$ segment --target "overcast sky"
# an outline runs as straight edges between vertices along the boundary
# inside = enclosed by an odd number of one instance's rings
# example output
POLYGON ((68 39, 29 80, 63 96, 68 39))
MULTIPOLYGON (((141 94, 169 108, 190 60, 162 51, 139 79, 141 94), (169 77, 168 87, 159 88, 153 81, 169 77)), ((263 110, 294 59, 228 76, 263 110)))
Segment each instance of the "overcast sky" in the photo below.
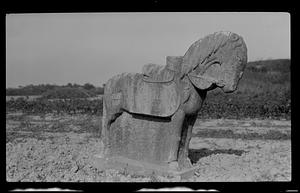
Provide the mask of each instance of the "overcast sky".
POLYGON ((165 64, 166 56, 182 56, 191 44, 206 35, 219 31, 231 31, 243 36, 248 49, 248 60, 290 58, 290 15, 285 13, 184 13, 106 13, 30 14, 6 14, 6 87, 14 87, 32 84, 51 84, 64 85, 68 83, 75 83, 79 84, 90 83, 101 87, 111 76, 124 72, 140 72, 144 64, 150 63, 165 64))

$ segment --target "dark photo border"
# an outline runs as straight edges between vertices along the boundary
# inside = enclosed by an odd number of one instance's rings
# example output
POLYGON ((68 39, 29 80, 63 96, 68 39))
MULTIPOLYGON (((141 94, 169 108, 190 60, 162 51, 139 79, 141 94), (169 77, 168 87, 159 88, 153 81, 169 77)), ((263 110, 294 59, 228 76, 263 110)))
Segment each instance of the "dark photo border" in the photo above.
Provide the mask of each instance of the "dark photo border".
MULTIPOLYGON (((295 51, 291 50, 291 87, 294 87, 291 98, 293 115, 291 119, 292 123, 291 135, 292 147, 292 180, 289 182, 200 182, 186 183, 182 182, 178 183, 127 183, 123 182, 119 183, 76 183, 70 182, 66 183, 38 182, 7 182, 6 179, 5 171, 2 172, 2 182, 8 192, 16 189, 39 188, 57 188, 84 191, 95 190, 99 192, 104 190, 115 191, 119 190, 124 191, 136 191, 145 188, 164 188, 185 187, 194 190, 215 190, 220 191, 231 190, 240 192, 245 190, 249 191, 253 190, 255 191, 263 189, 269 191, 299 191, 299 177, 297 173, 299 167, 297 165, 300 163, 296 153, 300 149, 297 145, 298 138, 297 123, 295 123, 297 107, 295 107, 298 98, 295 91, 296 87, 297 65, 295 51)), ((120 3, 113 1, 110 3, 105 3, 99 2, 99 5, 94 5, 93 9, 84 8, 85 5, 93 7, 86 2, 68 2, 71 4, 79 5, 77 9, 68 7, 60 8, 59 4, 53 5, 53 3, 47 2, 39 8, 33 7, 25 2, 18 5, 18 1, 1 9, 2 27, 2 51, 3 57, 1 57, 5 69, 6 67, 5 54, 6 49, 5 26, 5 15, 11 13, 15 14, 22 13, 53 13, 106 12, 196 12, 216 12, 214 11, 223 12, 286 12, 290 14, 291 18, 291 46, 295 45, 298 34, 295 32, 296 28, 296 18, 295 7, 289 5, 284 9, 282 5, 276 8, 271 8, 266 5, 262 8, 249 8, 245 9, 239 8, 234 8, 229 4, 235 4, 235 2, 224 2, 225 6, 221 4, 216 7, 214 2, 209 2, 205 4, 202 2, 192 4, 186 1, 176 2, 163 2, 159 0, 141 1, 138 3, 124 1, 120 3)), ((0 164, 4 170, 6 163, 0 164)), ((5 150, 5 142, 1 148, 5 150)), ((242 4, 245 2, 241 1, 236 3, 242 4)), ((7 71, 3 68, 2 73, 7 71)), ((248 3, 255 4, 255 3, 248 1, 248 3)), ((1 131, 5 132, 5 128, 1 131)), ((6 136, 4 132, 2 136, 6 136)), ((2 155, 6 155, 4 151, 2 155)))

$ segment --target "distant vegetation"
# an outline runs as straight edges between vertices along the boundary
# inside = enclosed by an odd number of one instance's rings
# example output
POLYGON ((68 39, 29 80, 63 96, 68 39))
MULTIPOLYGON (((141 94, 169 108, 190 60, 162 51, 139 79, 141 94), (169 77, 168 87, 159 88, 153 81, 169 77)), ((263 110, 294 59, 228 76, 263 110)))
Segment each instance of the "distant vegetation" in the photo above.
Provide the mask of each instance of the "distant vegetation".
POLYGON ((74 88, 67 87, 63 88, 56 88, 52 90, 46 91, 46 92, 42 94, 42 98, 51 99, 67 99, 80 98, 84 98, 95 97, 96 95, 96 93, 82 88, 74 88))
MULTIPOLYGON (((240 82, 236 92, 229 94, 223 93, 219 88, 207 93, 207 98, 199 114, 199 118, 232 118, 236 119, 243 118, 273 118, 277 119, 282 118, 290 119, 291 113, 291 99, 290 76, 290 59, 279 59, 277 60, 269 60, 249 62, 245 70, 244 75, 240 82)), ((6 95, 16 96, 17 95, 41 95, 42 99, 31 101, 27 101, 23 99, 6 102, 6 107, 8 111, 17 110, 23 110, 27 112, 37 112, 41 113, 52 112, 58 112, 75 113, 79 112, 84 113, 88 112, 102 115, 102 99, 91 100, 87 99, 96 95, 103 94, 103 88, 94 86, 88 83, 83 85, 73 84, 70 83, 64 86, 50 85, 31 85, 23 87, 6 89, 6 95), (69 99, 71 100, 49 101, 46 99, 69 99)))
POLYGON ((35 114, 56 113, 60 114, 62 113, 73 114, 78 113, 102 115, 102 102, 101 98, 91 99, 96 96, 103 94, 103 87, 95 87, 94 85, 87 83, 83 85, 73 84, 69 83, 69 84, 61 86, 45 84, 39 85, 31 85, 23 87, 17 88, 12 88, 6 89, 6 96, 40 96, 34 100, 28 100, 31 99, 27 97, 23 98, 11 99, 6 102, 6 111, 21 111, 27 113, 35 114))
POLYGON ((67 99, 69 97, 74 98, 75 95, 76 96, 80 97, 84 97, 89 95, 93 96, 101 94, 103 94, 104 91, 102 87, 96 87, 93 85, 89 83, 83 84, 85 85, 74 84, 68 83, 67 85, 63 85, 61 86, 48 84, 32 85, 16 88, 7 88, 6 91, 6 96, 26 96, 39 95, 43 95, 46 97, 54 98, 55 96, 62 97, 66 97, 64 96, 65 94, 67 99), (74 96, 71 95, 74 93, 74 96), (83 93, 87 93, 87 95, 85 94, 83 93), (77 94, 80 93, 82 94, 77 94))
POLYGON ((15 100, 10 100, 6 102, 6 112, 12 112, 19 111, 30 114, 41 114, 43 115, 49 113, 54 113, 59 115, 62 114, 79 114, 77 113, 87 114, 102 115, 102 101, 101 99, 93 100, 84 99, 54 100, 49 100, 41 98, 39 99, 30 101, 22 98, 19 98, 15 100))

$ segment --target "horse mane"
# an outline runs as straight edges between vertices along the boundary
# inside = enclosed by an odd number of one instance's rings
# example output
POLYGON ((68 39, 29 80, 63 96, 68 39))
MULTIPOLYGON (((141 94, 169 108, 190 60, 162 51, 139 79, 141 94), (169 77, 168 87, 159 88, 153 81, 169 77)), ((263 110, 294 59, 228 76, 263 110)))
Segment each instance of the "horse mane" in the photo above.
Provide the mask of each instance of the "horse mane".
POLYGON ((191 45, 183 57, 183 63, 188 70, 186 71, 189 71, 193 69, 199 65, 203 65, 205 64, 203 62, 207 59, 220 48, 225 46, 225 45, 229 43, 234 44, 230 46, 233 47, 238 47, 237 42, 239 45, 243 42, 239 41, 241 37, 234 33, 227 31, 219 31, 221 32, 216 32, 198 40, 191 45))

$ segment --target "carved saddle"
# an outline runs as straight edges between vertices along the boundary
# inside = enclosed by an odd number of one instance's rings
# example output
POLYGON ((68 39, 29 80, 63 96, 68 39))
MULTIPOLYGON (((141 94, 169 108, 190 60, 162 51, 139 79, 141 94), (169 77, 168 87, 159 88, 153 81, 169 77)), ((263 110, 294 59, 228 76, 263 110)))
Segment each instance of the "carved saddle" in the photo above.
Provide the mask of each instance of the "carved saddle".
POLYGON ((181 95, 182 91, 174 79, 176 73, 180 72, 181 57, 167 57, 167 66, 162 66, 150 64, 144 66, 143 73, 126 73, 116 77, 116 81, 113 81, 110 86, 112 88, 123 88, 121 89, 115 89, 110 97, 112 101, 113 106, 121 106, 125 110, 132 113, 148 115, 160 117, 167 117, 171 116, 176 112, 180 105, 182 96, 181 95))
POLYGON ((147 64, 143 66, 142 73, 144 75, 143 79, 145 82, 156 83, 166 83, 170 82, 174 80, 174 76, 181 71, 182 56, 167 56, 166 60, 166 64, 165 66, 154 64, 147 64))
POLYGON ((181 92, 178 86, 174 80, 176 74, 180 72, 181 70, 182 57, 174 56, 167 56, 166 61, 167 64, 165 66, 153 64, 148 64, 144 66, 142 70, 142 74, 137 74, 131 77, 130 85, 128 85, 127 89, 126 97, 125 97, 127 101, 125 102, 127 110, 133 113, 149 115, 163 117, 168 117, 172 115, 176 112, 180 105, 181 99, 181 92))
POLYGON ((148 115, 160 117, 167 117, 171 116, 176 112, 180 105, 181 99, 181 91, 175 81, 172 81, 168 83, 150 83, 143 80, 144 76, 143 74, 133 74, 127 77, 124 88, 127 88, 122 91, 123 98, 121 97, 123 99, 122 104, 122 108, 132 113, 148 115))

